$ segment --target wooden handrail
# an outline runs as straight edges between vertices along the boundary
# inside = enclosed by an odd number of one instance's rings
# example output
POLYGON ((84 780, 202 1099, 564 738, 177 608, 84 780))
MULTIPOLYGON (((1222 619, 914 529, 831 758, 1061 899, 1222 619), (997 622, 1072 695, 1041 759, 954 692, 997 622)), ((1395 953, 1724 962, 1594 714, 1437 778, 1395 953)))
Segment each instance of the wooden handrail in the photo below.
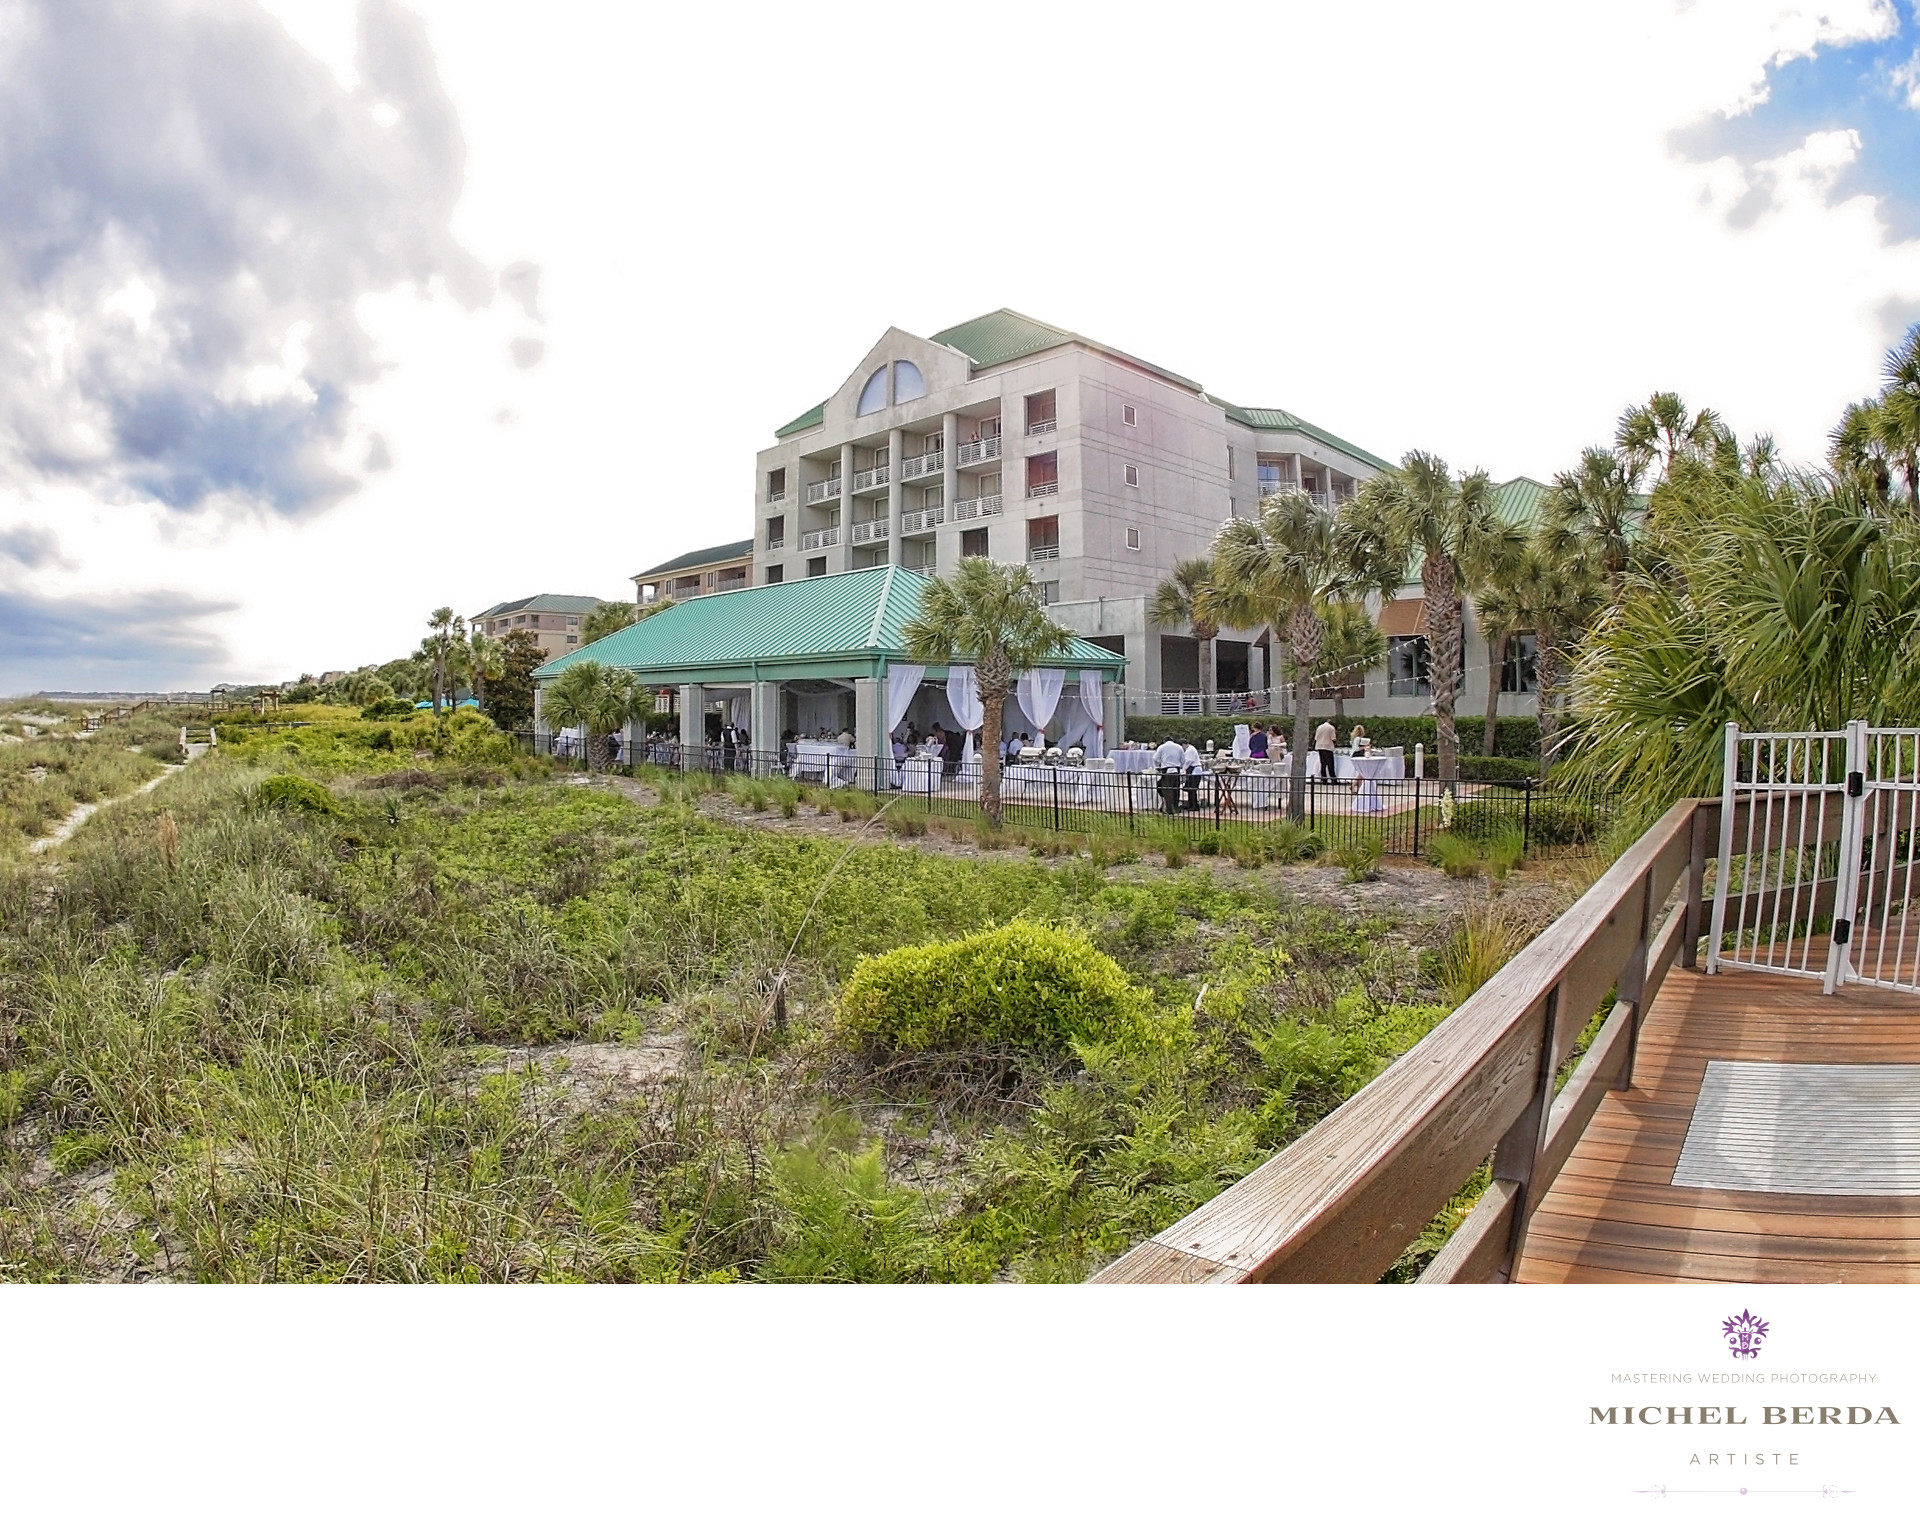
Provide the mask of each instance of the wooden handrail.
POLYGON ((1503 1280, 1524 1244, 1526 1224, 1609 1087, 1629 1082, 1638 1027, 1670 967, 1697 939, 1709 831, 1716 827, 1720 804, 1689 799, 1676 803, 1578 900, 1471 997, 1369 1085, 1250 1175, 1097 1274, 1100 1282, 1376 1281, 1491 1153, 1495 1180, 1421 1281, 1503 1280), (1555 1076, 1610 988, 1616 993, 1615 1008, 1564 1088, 1554 1092, 1555 1076), (1672 891, 1684 883, 1681 902, 1662 918, 1672 891))

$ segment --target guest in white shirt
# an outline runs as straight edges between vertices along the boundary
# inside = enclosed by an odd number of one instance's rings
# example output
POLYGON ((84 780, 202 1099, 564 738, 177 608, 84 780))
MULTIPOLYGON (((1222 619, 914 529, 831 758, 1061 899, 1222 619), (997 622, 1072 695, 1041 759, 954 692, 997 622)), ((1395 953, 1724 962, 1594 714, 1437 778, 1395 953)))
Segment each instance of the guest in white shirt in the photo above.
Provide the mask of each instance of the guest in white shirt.
POLYGON ((1154 752, 1154 765, 1160 776, 1157 789, 1164 811, 1172 816, 1178 809, 1181 789, 1180 773, 1185 763, 1185 748, 1171 737, 1162 742, 1154 752))
POLYGON ((1199 793, 1205 767, 1197 747, 1190 743, 1183 750, 1183 767, 1185 774, 1186 810, 1198 810, 1200 806, 1199 793))
POLYGON ((1326 720, 1315 730, 1314 745, 1319 761, 1319 779, 1326 782, 1334 782, 1338 779, 1335 763, 1335 751, 1337 743, 1337 732, 1331 720, 1326 720))

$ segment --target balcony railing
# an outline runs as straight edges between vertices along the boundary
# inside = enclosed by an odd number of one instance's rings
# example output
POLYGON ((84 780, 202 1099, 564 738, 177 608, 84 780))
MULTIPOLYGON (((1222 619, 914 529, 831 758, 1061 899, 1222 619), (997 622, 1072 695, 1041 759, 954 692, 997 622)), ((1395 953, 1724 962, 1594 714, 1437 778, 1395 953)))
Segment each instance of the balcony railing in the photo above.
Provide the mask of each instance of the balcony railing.
POLYGON ((956 453, 956 462, 959 467, 1000 458, 1002 441, 999 435, 959 444, 956 453))
POLYGON ((787 492, 784 489, 768 493, 767 502, 769 505, 784 502, 787 498, 787 492))
POLYGON ((1043 562, 1056 561, 1060 558, 1060 550, 1058 545, 1042 545, 1030 547, 1028 557, 1030 562, 1039 563, 1043 562))
POLYGON ((1027 499, 1035 499, 1054 495, 1058 493, 1058 481, 1049 481, 1028 485, 1026 492, 1027 499))
POLYGON ((917 479, 926 475, 942 472, 944 465, 944 452, 936 451, 905 459, 901 476, 905 480, 917 479))
POLYGON ((881 518, 852 524, 850 540, 854 545, 887 540, 889 536, 889 523, 887 519, 881 518))
POLYGON ((889 483, 890 473, 889 466, 881 465, 871 469, 856 472, 853 477, 853 489, 856 494, 884 487, 889 483))
POLYGON ((836 476, 826 480, 810 484, 805 487, 804 500, 806 505, 812 505, 825 500, 838 499, 841 494, 841 479, 836 476))
POLYGON ((1035 436, 1055 431, 1057 427, 1057 418, 1050 417, 1029 422, 1026 431, 1029 436, 1035 436))
POLYGON ((770 537, 767 542, 766 548, 770 551, 776 551, 783 550, 785 542, 784 535, 777 537, 770 537))
POLYGON ((1002 513, 1003 497, 999 494, 993 494, 954 502, 952 517, 955 521, 970 520, 980 517, 998 516, 1002 513))
POLYGON ((800 538, 802 551, 811 551, 835 545, 839 542, 840 533, 838 527, 805 532, 800 538))
POLYGON ((944 506, 928 508, 918 512, 902 514, 901 529, 903 536, 930 532, 948 519, 944 506))

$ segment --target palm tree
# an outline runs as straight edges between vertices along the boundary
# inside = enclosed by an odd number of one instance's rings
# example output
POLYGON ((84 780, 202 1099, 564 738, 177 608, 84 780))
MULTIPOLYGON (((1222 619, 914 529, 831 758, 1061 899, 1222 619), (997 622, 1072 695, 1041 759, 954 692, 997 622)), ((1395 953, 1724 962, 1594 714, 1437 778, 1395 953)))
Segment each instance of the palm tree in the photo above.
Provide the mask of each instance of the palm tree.
POLYGON ((583 645, 595 642, 634 623, 640 615, 649 615, 660 607, 658 602, 637 608, 634 602, 616 601, 604 603, 583 618, 580 637, 583 645))
POLYGON ((1545 503, 1544 518, 1551 540, 1561 551, 1596 560, 1616 599, 1624 580, 1629 560, 1643 527, 1646 505, 1638 490, 1644 467, 1631 452, 1592 447, 1584 450, 1577 468, 1557 473, 1545 503))
POLYGON ((1348 685, 1385 661, 1386 640, 1361 600, 1343 599, 1327 603, 1320 612, 1323 629, 1321 652, 1312 672, 1314 686, 1324 691, 1330 689, 1336 723, 1345 721, 1344 699, 1348 685))
POLYGON ((1671 392, 1656 392, 1643 404, 1628 407, 1617 423, 1615 446, 1625 461, 1637 466, 1636 475, 1658 458, 1663 479, 1670 478, 1678 458, 1710 452, 1726 431, 1717 413, 1705 408, 1690 414, 1678 394, 1671 392))
POLYGON ((1288 814, 1296 820, 1304 817, 1314 671, 1321 661, 1326 632, 1322 610, 1349 588, 1351 576, 1334 513, 1298 490, 1264 497, 1257 518, 1232 518, 1222 526, 1214 540, 1212 606, 1223 621, 1238 628, 1271 625, 1294 684, 1294 715, 1288 814))
POLYGON ((1658 551, 1678 573, 1630 576, 1624 599, 1591 635, 1574 671, 1573 692, 1581 736, 1569 767, 1573 774, 1651 812, 1685 796, 1719 793, 1724 724, 1731 720, 1750 730, 1824 731, 1861 717, 1878 726, 1903 726, 1920 720, 1920 668, 1906 656, 1920 630, 1920 521, 1882 511, 1869 479, 1794 474, 1761 479, 1742 473, 1688 473, 1661 513, 1658 551))
POLYGON ((1220 625, 1213 613, 1213 565, 1211 559, 1200 557, 1177 561, 1169 577, 1157 587, 1149 608, 1149 616, 1154 623, 1167 627, 1190 624, 1194 638, 1200 646, 1201 685, 1206 686, 1205 673, 1208 667, 1207 645, 1218 636, 1220 625))
POLYGON ((1436 721, 1439 773, 1443 784, 1451 785, 1457 777, 1457 736, 1455 709, 1462 669, 1463 596, 1474 592, 1516 547, 1521 535, 1494 512, 1492 483, 1484 469, 1454 479, 1444 460, 1416 450, 1406 455, 1400 466, 1367 480, 1342 515, 1347 557, 1365 582, 1389 596, 1403 584, 1411 561, 1418 554, 1430 645, 1432 703, 1436 721))
POLYGON ((1829 461, 1837 473, 1859 476, 1870 483, 1879 502, 1885 504, 1891 497, 1893 459, 1885 443, 1887 429, 1885 412, 1878 400, 1865 400, 1847 406, 1839 423, 1830 433, 1829 461))
POLYGON ((1501 691, 1508 645, 1515 636, 1529 630, 1513 588, 1517 565, 1517 561, 1498 566, 1473 597, 1478 624, 1486 642, 1488 661, 1487 693, 1481 753, 1489 758, 1496 752, 1498 728, 1498 702, 1501 691))
POLYGON ((623 727, 635 712, 638 696, 632 672, 587 659, 566 667, 547 687, 541 703, 542 714, 551 726, 579 728, 585 736, 588 765, 601 765, 606 756, 605 738, 623 727))
POLYGON ((1532 629, 1536 639, 1536 703, 1541 735, 1541 777, 1545 779, 1557 749, 1564 653, 1591 624, 1607 600, 1602 567, 1591 544, 1576 542, 1571 546, 1549 526, 1529 538, 1504 578, 1512 618, 1520 625, 1532 629))
POLYGON ((422 652, 432 661, 433 679, 432 699, 434 716, 439 717, 445 698, 449 659, 453 644, 464 637, 463 620, 454 614, 451 608, 443 606, 432 613, 428 621, 430 632, 422 644, 422 652))
POLYGON ((501 643, 476 627, 470 634, 466 644, 463 661, 476 701, 485 712, 487 704, 486 687, 503 672, 503 651, 501 643))
POLYGON ((1002 566, 982 557, 963 558, 950 576, 927 583, 918 613, 902 629, 909 659, 922 664, 971 663, 975 670, 982 707, 982 807, 992 827, 1001 824, 1000 753, 1003 708, 1019 674, 1043 660, 1063 654, 1071 646, 1071 635, 1047 616, 1026 566, 1002 566))

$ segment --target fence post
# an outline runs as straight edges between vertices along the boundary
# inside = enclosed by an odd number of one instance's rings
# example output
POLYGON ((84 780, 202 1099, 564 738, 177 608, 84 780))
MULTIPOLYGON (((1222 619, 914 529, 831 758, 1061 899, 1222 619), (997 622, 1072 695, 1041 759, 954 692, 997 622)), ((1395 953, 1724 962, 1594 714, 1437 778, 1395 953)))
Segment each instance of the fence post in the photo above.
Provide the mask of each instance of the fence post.
POLYGON ((1414 777, 1413 839, 1412 852, 1415 859, 1420 857, 1421 790, 1422 772, 1424 768, 1421 746, 1416 746, 1416 754, 1417 760, 1414 777))
POLYGON ((1134 812, 1134 797, 1135 775, 1139 772, 1118 772, 1116 766, 1116 772, 1119 776, 1126 797, 1127 813, 1130 835, 1135 831, 1134 812))
POLYGON ((1530 852, 1530 838, 1531 798, 1534 785, 1530 779, 1523 792, 1524 800, 1523 827, 1523 854, 1530 852))
POLYGON ((1050 768, 1052 787, 1052 826, 1054 833, 1060 831, 1059 771, 1059 767, 1055 765, 1050 768))

